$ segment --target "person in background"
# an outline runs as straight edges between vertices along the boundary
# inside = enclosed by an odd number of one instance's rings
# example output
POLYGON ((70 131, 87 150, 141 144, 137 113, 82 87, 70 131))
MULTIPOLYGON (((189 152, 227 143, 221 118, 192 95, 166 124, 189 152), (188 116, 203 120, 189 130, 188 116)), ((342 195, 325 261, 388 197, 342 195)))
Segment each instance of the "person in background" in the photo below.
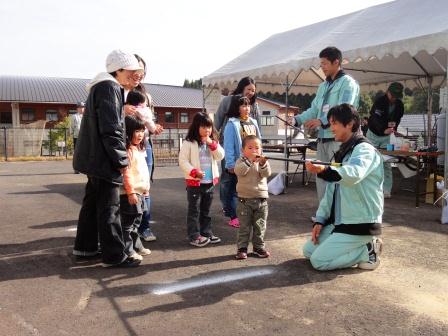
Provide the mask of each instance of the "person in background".
POLYGON ((207 113, 198 112, 194 117, 179 153, 179 165, 184 174, 187 187, 188 210, 187 215, 187 231, 190 245, 198 247, 204 247, 210 243, 215 244, 221 242, 221 239, 213 234, 212 229, 212 222, 209 213, 213 198, 214 185, 218 184, 219 174, 218 161, 222 160, 224 156, 224 150, 216 139, 213 130, 213 122, 207 113))
MULTIPOLYGON (((146 160, 151 182, 153 182, 154 164, 154 155, 152 139, 151 135, 158 135, 163 132, 163 128, 161 125, 154 122, 154 106, 152 98, 142 82, 145 78, 147 70, 146 62, 139 55, 135 54, 134 55, 144 69, 136 72, 126 87, 128 91, 134 90, 140 92, 146 97, 145 108, 141 107, 139 108, 130 104, 125 104, 125 111, 126 115, 135 115, 144 121, 147 131, 145 132, 146 150, 146 160)), ((156 238, 151 227, 151 198, 149 193, 145 198, 146 205, 146 209, 143 214, 141 223, 138 230, 140 237, 146 241, 155 241, 156 238)))
MULTIPOLYGON (((368 123, 368 130, 366 136, 375 147, 385 149, 390 142, 391 133, 392 134, 396 132, 404 112, 404 106, 401 100, 403 97, 403 85, 397 82, 393 82, 389 86, 385 94, 376 99, 370 111, 370 115, 368 123)), ((384 198, 390 198, 393 184, 393 179, 391 163, 385 162, 384 165, 384 198)))
POLYGON ((234 171, 238 179, 236 188, 238 195, 237 213, 240 224, 238 231, 237 244, 237 253, 235 257, 238 260, 247 259, 247 254, 250 237, 252 236, 253 253, 260 258, 266 258, 270 256, 270 252, 266 250, 264 239, 266 228, 268 213, 268 205, 267 200, 269 196, 268 194, 267 179, 271 174, 271 169, 268 161, 262 154, 262 147, 261 140, 255 135, 248 135, 242 141, 242 156, 236 162, 234 171))
POLYGON ((86 110, 82 121, 77 144, 73 160, 73 169, 87 175, 88 180, 79 216, 73 254, 79 257, 91 257, 99 254, 98 237, 100 241, 101 255, 104 267, 134 267, 139 265, 140 261, 128 257, 125 252, 120 216, 120 186, 123 181, 122 174, 129 163, 126 150, 126 144, 124 126, 123 102, 124 88, 136 71, 142 69, 134 55, 126 53, 120 50, 114 50, 107 56, 106 63, 107 72, 98 74, 87 86, 88 95, 86 103, 86 110))
MULTIPOLYGON (((78 102, 77 104, 76 113, 70 116, 70 127, 69 129, 71 134, 73 138, 73 150, 75 150, 79 134, 81 123, 85 108, 85 103, 83 102, 78 102)), ((75 170, 75 174, 79 174, 79 172, 75 170)))
POLYGON ((364 117, 362 121, 361 128, 361 130, 364 136, 366 136, 368 129, 368 117, 364 117))
MULTIPOLYGON (((319 53, 321 68, 326 77, 325 81, 320 84, 315 97, 312 102, 311 107, 302 113, 289 119, 290 123, 296 126, 304 125, 307 129, 318 129, 317 148, 316 159, 323 162, 327 162, 331 160, 335 152, 339 149, 340 143, 336 141, 328 120, 327 115, 331 107, 344 103, 358 106, 360 89, 358 83, 342 69, 342 54, 340 50, 335 47, 327 47, 319 53)), ((318 200, 321 200, 325 191, 325 181, 320 178, 316 178, 316 185, 318 200)))
POLYGON ((381 234, 381 226, 384 207, 384 201, 382 191, 383 177, 382 156, 366 138, 359 134, 360 119, 356 110, 352 105, 342 104, 329 109, 328 117, 335 140, 342 143, 334 158, 341 166, 327 166, 306 162, 306 169, 328 182, 323 199, 320 202, 316 215, 316 220, 313 226, 311 239, 307 241, 303 248, 303 255, 309 259, 315 269, 323 271, 351 267, 355 265, 359 268, 373 270, 379 266, 382 247, 382 240, 376 236, 381 234))
POLYGON ((240 95, 234 95, 227 115, 228 119, 224 131, 225 166, 223 172, 227 177, 224 194, 225 198, 226 208, 224 208, 225 213, 230 219, 228 225, 237 228, 240 226, 236 211, 236 203, 237 195, 236 190, 237 178, 234 171, 234 167, 237 160, 241 157, 242 141, 246 136, 254 135, 261 139, 261 137, 257 121, 250 117, 250 101, 246 96, 240 95))
MULTIPOLYGON (((260 125, 259 120, 260 116, 257 103, 256 102, 256 82, 250 77, 243 77, 238 83, 236 88, 231 95, 224 97, 221 102, 214 117, 214 125, 218 133, 220 145, 224 145, 224 130, 228 120, 228 114, 232 100, 235 95, 239 95, 247 97, 249 100, 250 110, 249 114, 251 118, 256 120, 258 125, 260 125)), ((224 215, 232 221, 235 215, 232 209, 236 209, 237 198, 233 197, 234 193, 233 191, 235 187, 234 175, 228 173, 225 167, 226 163, 225 160, 221 160, 221 167, 220 198, 224 215)))

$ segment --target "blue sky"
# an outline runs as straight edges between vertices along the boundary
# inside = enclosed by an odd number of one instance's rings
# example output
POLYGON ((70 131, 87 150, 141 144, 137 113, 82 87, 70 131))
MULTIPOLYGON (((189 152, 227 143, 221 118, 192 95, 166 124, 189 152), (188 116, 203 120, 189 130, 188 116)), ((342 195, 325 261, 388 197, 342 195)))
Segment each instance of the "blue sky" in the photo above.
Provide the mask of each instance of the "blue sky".
POLYGON ((278 0, 274 1, 262 0, 195 1, 167 0, 160 1, 130 0, 79 0, 75 1, 59 0, 0 0, 0 26, 2 49, 0 56, 0 75, 45 76, 91 78, 98 72, 104 71, 106 55, 113 49, 121 49, 140 54, 149 64, 147 82, 163 84, 182 85, 185 78, 198 79, 212 72, 273 34, 300 27, 388 1, 384 0, 348 0, 340 1, 278 0))

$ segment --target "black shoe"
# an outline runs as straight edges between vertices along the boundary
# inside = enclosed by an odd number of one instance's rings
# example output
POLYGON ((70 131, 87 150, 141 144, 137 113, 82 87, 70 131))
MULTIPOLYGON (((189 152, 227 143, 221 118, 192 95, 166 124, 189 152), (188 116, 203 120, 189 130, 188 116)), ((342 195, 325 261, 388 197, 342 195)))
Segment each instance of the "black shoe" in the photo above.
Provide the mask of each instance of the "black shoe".
POLYGON ((139 265, 141 262, 141 260, 139 260, 127 257, 123 262, 116 264, 111 264, 103 263, 102 266, 108 268, 130 268, 139 266, 139 265))

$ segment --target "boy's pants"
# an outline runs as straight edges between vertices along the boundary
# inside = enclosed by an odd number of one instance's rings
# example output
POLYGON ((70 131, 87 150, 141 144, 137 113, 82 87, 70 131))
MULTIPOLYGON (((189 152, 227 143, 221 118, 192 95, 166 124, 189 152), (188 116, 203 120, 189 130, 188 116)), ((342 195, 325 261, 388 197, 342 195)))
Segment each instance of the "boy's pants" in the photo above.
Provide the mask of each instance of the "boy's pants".
POLYGON ((367 245, 374 237, 370 235, 352 235, 341 233, 330 233, 334 230, 334 225, 327 225, 322 228, 320 235, 318 238, 319 243, 316 245, 309 239, 303 247, 303 253, 305 257, 309 259, 314 268, 321 271, 348 268, 361 262, 367 262, 369 259, 367 245))
POLYGON ((247 249, 249 243, 251 231, 252 231, 252 243, 254 249, 263 248, 265 247, 264 238, 268 213, 268 203, 266 198, 238 198, 237 213, 240 224, 240 228, 238 229, 237 242, 237 249, 245 248, 247 249))

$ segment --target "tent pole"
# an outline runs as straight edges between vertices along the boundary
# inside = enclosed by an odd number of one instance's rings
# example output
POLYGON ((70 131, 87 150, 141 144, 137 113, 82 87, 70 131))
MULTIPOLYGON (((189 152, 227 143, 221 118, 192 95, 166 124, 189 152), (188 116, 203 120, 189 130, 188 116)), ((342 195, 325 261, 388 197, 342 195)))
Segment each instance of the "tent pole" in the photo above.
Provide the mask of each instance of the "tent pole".
MULTIPOLYGON (((288 120, 288 98, 290 86, 289 85, 289 81, 288 75, 287 74, 286 79, 285 88, 286 86, 285 95, 285 120, 288 120)), ((288 147, 287 149, 288 132, 289 130, 287 125, 286 122, 284 126, 285 132, 284 153, 284 158, 287 159, 288 157, 288 147)), ((284 165, 285 175, 285 179, 284 183, 285 187, 284 192, 285 193, 288 186, 289 176, 288 170, 289 166, 289 162, 285 160, 284 165)))
POLYGON ((427 145, 428 147, 432 145, 432 134, 431 136, 432 130, 432 81, 433 77, 427 77, 428 86, 427 95, 427 132, 428 130, 427 137, 427 145))
MULTIPOLYGON (((448 147, 448 137, 446 133, 447 133, 448 127, 448 106, 444 106, 445 118, 445 145, 444 166, 444 181, 445 189, 448 189, 448 157, 446 154, 448 147)), ((446 78, 445 87, 448 87, 448 55, 446 61, 447 64, 445 75, 446 78)))

